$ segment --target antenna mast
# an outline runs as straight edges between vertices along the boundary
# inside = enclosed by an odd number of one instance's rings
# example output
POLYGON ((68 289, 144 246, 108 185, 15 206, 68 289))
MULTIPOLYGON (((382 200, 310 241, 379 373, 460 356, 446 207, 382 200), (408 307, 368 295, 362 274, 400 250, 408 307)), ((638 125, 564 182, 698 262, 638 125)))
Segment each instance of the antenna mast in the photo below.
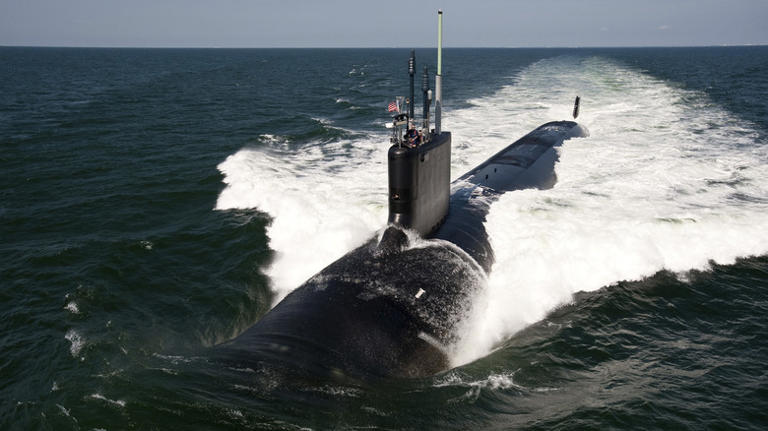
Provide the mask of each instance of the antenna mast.
POLYGON ((441 121, 442 99, 442 31, 442 21, 443 19, 442 10, 438 10, 438 36, 437 59, 437 73, 435 79, 435 132, 438 136, 441 132, 441 121))
POLYGON ((408 64, 409 75, 410 79, 410 89, 408 105, 409 121, 410 122, 414 121, 414 85, 415 63, 415 51, 412 48, 408 64))

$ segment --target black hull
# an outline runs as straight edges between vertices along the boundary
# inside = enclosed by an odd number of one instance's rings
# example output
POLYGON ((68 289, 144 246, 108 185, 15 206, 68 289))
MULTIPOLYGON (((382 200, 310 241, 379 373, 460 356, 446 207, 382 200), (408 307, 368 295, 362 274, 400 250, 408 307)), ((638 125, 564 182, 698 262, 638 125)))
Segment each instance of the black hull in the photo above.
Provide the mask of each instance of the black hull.
POLYGON ((290 294, 254 325, 238 337, 217 349, 237 367, 265 365, 321 378, 342 375, 352 376, 413 377, 431 375, 451 366, 446 348, 455 341, 457 327, 465 316, 478 289, 483 288, 485 277, 493 263, 493 254, 484 225, 489 206, 504 192, 529 188, 549 188, 556 182, 554 167, 557 158, 556 147, 567 139, 586 135, 586 131, 575 122, 556 122, 544 124, 452 183, 448 213, 437 228, 424 227, 432 232, 427 238, 441 240, 414 247, 398 225, 388 227, 380 240, 373 239, 334 262, 290 294))
POLYGON ((452 242, 469 254, 485 271, 489 272, 494 260, 492 250, 489 244, 484 226, 486 216, 491 204, 505 192, 532 188, 545 189, 553 187, 557 180, 554 168, 558 158, 557 149, 565 140, 575 137, 586 137, 588 133, 584 127, 572 121, 558 121, 544 124, 502 150, 452 183, 449 212, 443 224, 431 237, 452 242))

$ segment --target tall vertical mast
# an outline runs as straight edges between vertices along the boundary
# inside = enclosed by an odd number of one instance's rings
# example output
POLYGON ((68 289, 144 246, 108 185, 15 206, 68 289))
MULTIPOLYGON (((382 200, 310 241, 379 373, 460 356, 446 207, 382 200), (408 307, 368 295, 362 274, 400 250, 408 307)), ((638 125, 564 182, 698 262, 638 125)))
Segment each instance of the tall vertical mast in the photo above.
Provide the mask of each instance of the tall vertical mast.
POLYGON ((428 138, 429 130, 429 125, 430 121, 429 116, 429 107, 431 100, 431 92, 429 88, 429 83, 428 68, 425 64, 423 71, 422 81, 423 103, 423 130, 426 137, 428 138))
MULTIPOLYGON (((414 97, 414 85, 415 63, 415 50, 411 50, 409 61, 409 66, 410 88, 409 99, 408 103, 409 105, 408 109, 409 115, 409 123, 414 121, 414 106, 415 102, 414 97)), ((410 128, 410 124, 409 124, 407 128, 410 128)))
POLYGON ((439 135, 441 132, 441 121, 442 99, 442 48, 442 10, 438 10, 438 41, 437 72, 435 80, 435 133, 439 135))

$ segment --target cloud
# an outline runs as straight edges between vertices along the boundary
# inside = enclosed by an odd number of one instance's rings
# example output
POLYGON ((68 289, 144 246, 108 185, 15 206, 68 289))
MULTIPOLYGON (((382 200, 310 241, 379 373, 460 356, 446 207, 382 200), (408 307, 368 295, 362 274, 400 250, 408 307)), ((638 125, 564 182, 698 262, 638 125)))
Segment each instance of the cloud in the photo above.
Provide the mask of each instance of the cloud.
POLYGON ((670 27, 669 25, 663 24, 658 27, 658 30, 663 31, 669 29, 670 27))

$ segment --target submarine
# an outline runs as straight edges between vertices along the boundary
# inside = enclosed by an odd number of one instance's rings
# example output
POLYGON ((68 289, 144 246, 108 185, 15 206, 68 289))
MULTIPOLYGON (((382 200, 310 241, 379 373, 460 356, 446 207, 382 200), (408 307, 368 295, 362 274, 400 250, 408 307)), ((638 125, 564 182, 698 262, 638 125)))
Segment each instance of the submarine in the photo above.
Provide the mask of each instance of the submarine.
MULTIPOLYGON (((451 368, 449 349, 456 343, 460 326, 465 320, 475 296, 484 285, 495 258, 484 225, 490 205, 504 193, 529 188, 550 189, 556 182, 554 167, 558 159, 557 148, 570 138, 588 136, 587 129, 573 121, 557 121, 544 124, 514 142, 454 181, 450 182, 451 132, 441 130, 442 102, 442 11, 438 11, 438 39, 434 97, 434 128, 430 126, 430 110, 433 100, 426 66, 422 79, 423 110, 420 128, 415 124, 414 93, 415 55, 411 50, 408 66, 410 93, 403 113, 399 112, 401 98, 389 105, 393 112, 391 144, 388 153, 388 222, 382 232, 329 265, 293 291, 241 335, 216 347, 231 366, 239 368, 263 367, 318 379, 343 376, 353 378, 408 378, 429 376, 451 368)), ((573 119, 578 116, 579 100, 577 96, 573 119)))

